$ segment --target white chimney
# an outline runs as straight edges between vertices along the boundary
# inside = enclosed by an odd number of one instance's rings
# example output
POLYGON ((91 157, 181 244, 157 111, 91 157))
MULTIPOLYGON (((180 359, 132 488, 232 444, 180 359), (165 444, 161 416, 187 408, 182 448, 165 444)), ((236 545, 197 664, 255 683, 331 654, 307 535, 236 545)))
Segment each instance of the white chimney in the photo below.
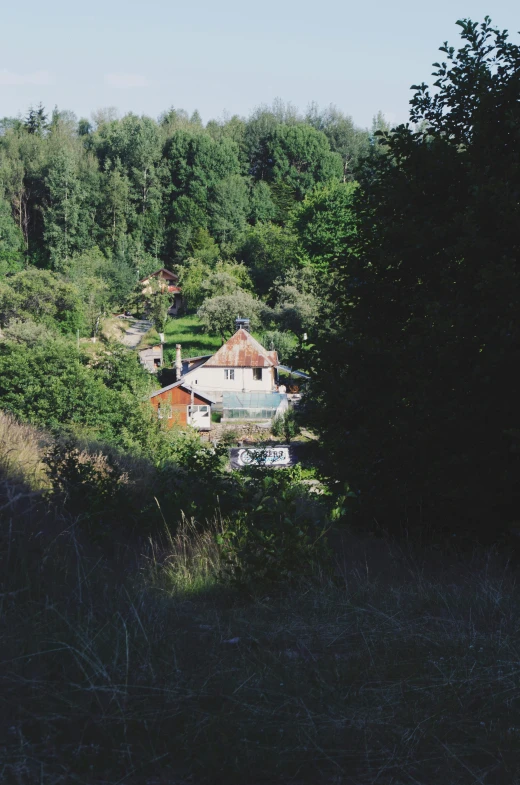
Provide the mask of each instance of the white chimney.
POLYGON ((176 381, 180 381, 182 374, 182 369, 181 348, 181 344, 176 344, 176 357, 175 361, 176 375, 176 381))

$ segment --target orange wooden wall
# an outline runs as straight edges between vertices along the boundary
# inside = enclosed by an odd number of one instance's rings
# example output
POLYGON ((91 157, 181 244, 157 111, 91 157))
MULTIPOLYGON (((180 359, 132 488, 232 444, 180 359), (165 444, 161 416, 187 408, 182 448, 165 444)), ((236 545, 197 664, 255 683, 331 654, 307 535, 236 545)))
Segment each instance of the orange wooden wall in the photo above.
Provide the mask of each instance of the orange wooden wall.
MULTIPOLYGON (((156 412, 160 404, 169 404, 172 406, 173 418, 166 418, 164 422, 168 428, 177 425, 187 425, 187 406, 191 404, 191 393, 179 387, 174 387, 173 389, 167 390, 154 396, 150 401, 156 412)), ((195 393, 193 401, 195 405, 209 405, 208 401, 206 401, 195 393)))

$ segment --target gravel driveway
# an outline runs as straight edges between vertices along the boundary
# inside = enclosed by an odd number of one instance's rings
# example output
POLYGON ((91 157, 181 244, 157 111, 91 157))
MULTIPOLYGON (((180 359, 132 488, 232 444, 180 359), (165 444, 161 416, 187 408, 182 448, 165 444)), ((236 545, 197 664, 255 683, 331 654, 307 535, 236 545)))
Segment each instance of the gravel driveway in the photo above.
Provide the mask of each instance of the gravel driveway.
POLYGON ((128 321, 128 326, 126 331, 121 340, 123 344, 129 348, 136 348, 144 334, 152 327, 152 323, 147 320, 140 320, 134 319, 128 321))

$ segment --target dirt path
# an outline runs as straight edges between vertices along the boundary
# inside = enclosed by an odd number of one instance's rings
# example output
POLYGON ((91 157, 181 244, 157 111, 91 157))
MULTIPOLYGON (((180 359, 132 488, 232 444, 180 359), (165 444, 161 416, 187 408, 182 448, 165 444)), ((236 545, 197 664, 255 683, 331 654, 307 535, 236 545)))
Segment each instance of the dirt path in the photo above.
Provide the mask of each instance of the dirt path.
POLYGON ((152 327, 152 323, 147 320, 139 320, 135 319, 128 322, 128 326, 125 333, 122 337, 122 343, 129 348, 136 348, 144 334, 152 327))

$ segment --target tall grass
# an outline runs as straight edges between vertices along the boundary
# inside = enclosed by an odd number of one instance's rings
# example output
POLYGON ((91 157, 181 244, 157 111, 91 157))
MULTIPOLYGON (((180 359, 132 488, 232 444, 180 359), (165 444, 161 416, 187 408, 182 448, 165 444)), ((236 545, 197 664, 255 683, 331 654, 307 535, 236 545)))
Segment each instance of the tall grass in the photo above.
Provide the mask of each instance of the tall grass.
POLYGON ((48 486, 46 471, 42 458, 43 452, 50 443, 49 437, 43 432, 29 425, 19 423, 10 415, 0 411, 0 470, 5 477, 17 478, 23 478, 24 482, 34 489, 42 488, 48 486))
POLYGON ((202 528, 193 520, 183 516, 181 523, 172 535, 165 522, 165 531, 163 537, 150 538, 148 547, 143 555, 143 572, 146 585, 164 593, 170 597, 184 596, 208 591, 218 586, 218 579, 221 569, 221 556, 217 541, 218 536, 223 530, 223 521, 216 517, 202 528))
POLYGON ((75 519, 38 498, 17 473, 0 483, 0 781, 8 783, 141 785, 300 783, 375 785, 508 785, 520 782, 520 600, 514 572, 496 553, 476 553, 457 563, 434 551, 414 553, 387 543, 340 534, 335 541, 335 568, 313 581, 246 598, 219 585, 220 555, 215 536, 226 523, 217 517, 203 530, 186 518, 175 535, 166 530, 139 553, 123 552, 113 556, 84 539, 75 519))

